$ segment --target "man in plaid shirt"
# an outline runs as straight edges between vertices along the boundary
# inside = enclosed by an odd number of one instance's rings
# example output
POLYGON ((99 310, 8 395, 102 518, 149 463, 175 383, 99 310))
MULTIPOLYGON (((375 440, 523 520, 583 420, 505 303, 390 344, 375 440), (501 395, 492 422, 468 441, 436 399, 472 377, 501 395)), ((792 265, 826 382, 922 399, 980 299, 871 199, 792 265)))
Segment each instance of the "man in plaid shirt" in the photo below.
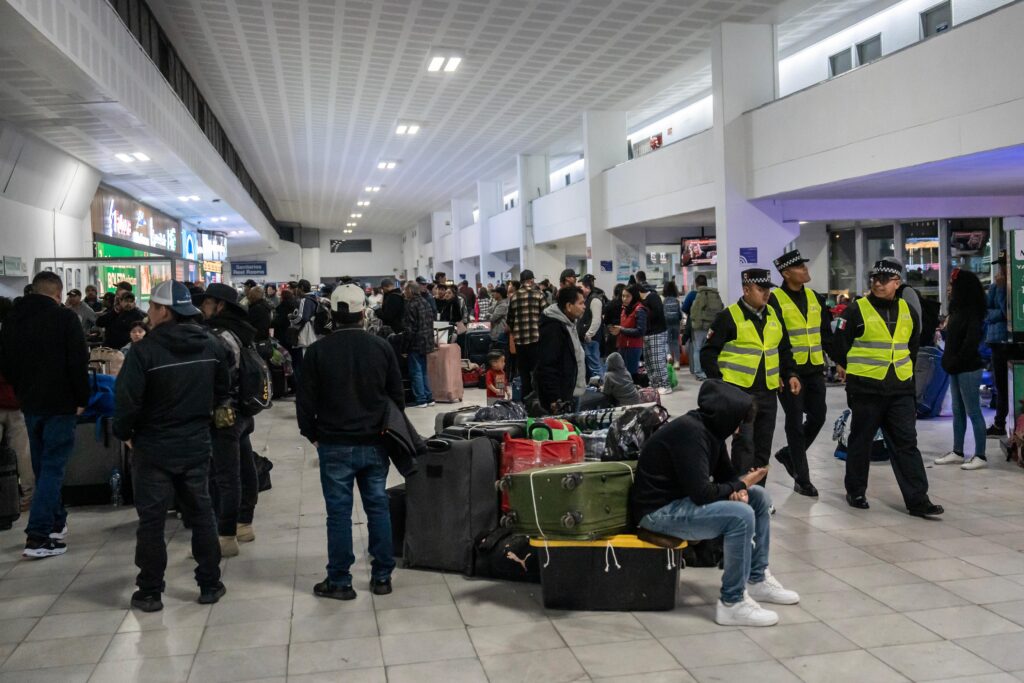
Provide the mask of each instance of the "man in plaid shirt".
POLYGON ((536 367, 538 355, 539 329, 542 311, 547 305, 544 295, 536 285, 533 272, 529 269, 522 271, 520 278, 522 286, 510 299, 507 320, 514 341, 518 367, 522 385, 522 393, 524 397, 532 393, 533 388, 532 375, 536 367))

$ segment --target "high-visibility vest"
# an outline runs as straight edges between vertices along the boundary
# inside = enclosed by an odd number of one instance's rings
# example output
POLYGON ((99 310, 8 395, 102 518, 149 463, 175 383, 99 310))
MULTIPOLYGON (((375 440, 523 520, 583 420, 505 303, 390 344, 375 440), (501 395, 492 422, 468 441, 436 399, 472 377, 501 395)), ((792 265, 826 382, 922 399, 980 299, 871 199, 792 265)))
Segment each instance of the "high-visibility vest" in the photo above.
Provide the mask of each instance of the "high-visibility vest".
POLYGON ((767 317, 762 338, 753 322, 747 319, 737 302, 728 307, 737 331, 735 339, 726 343, 719 355, 718 364, 724 381, 743 388, 749 388, 753 386, 758 369, 763 359, 765 367, 765 378, 768 389, 773 391, 779 389, 779 345, 783 338, 783 328, 773 307, 767 306, 767 317))
POLYGON ((888 326, 865 296, 857 301, 864 323, 864 333, 855 339, 847 356, 847 374, 881 381, 885 379, 890 366, 894 367, 897 378, 904 382, 913 377, 913 365, 910 357, 909 342, 913 333, 913 321, 908 304, 902 299, 898 299, 898 316, 894 335, 890 334, 888 326))
POLYGON ((791 342, 794 360, 797 365, 805 365, 810 358, 811 365, 824 366, 821 337, 821 307, 816 294, 810 288, 805 288, 807 303, 807 316, 805 317, 789 295, 782 288, 775 288, 772 292, 780 306, 784 323, 791 342))

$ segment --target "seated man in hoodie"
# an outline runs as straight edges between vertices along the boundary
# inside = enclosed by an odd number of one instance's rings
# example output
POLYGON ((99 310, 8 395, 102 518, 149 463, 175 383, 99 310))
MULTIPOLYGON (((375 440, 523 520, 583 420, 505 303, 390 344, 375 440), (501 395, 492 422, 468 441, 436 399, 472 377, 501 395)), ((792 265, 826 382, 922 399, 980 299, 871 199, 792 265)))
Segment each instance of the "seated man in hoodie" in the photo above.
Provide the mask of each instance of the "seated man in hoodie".
POLYGON ((606 362, 607 368, 603 381, 602 392, 612 401, 613 405, 623 406, 640 404, 641 400, 638 389, 625 365, 624 358, 617 352, 613 352, 608 357, 606 362))
POLYGON ((555 414, 562 412, 560 404, 570 402, 575 407, 586 388, 585 356, 575 325, 585 311, 585 298, 582 290, 573 284, 559 290, 555 302, 543 310, 539 327, 538 359, 535 371, 535 383, 541 406, 555 414))
POLYGON ((636 480, 631 497, 631 514, 643 539, 647 532, 680 539, 703 540, 724 536, 724 569, 720 599, 716 607, 716 623, 723 625, 750 626, 770 626, 778 623, 778 615, 757 603, 794 604, 800 601, 797 592, 786 590, 768 571, 770 536, 770 500, 763 487, 755 485, 766 473, 766 468, 756 469, 737 477, 724 442, 737 431, 742 422, 753 420, 752 399, 744 390, 719 380, 707 380, 701 387, 698 398, 698 408, 660 428, 643 446, 638 462, 636 480))

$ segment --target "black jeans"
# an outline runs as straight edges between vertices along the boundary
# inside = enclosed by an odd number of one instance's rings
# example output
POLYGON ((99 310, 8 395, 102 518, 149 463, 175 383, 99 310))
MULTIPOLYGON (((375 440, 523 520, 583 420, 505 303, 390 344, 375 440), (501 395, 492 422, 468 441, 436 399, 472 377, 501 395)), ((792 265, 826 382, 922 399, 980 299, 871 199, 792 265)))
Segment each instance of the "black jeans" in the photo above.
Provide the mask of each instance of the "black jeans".
POLYGON ((1004 430, 1009 413, 1008 377, 1009 369, 1009 361, 1011 356, 1009 344, 993 344, 990 346, 992 353, 992 373, 994 380, 996 392, 996 411, 993 422, 994 426, 1004 430))
POLYGON ((767 466, 770 461, 778 404, 776 397, 777 392, 764 390, 760 391, 748 390, 757 408, 756 416, 753 424, 745 423, 741 424, 739 433, 732 440, 731 460, 738 474, 742 475, 755 468, 767 466))
POLYGON ((222 536, 236 536, 238 522, 250 523, 258 494, 258 482, 251 447, 248 448, 248 466, 243 466, 242 447, 243 438, 253 431, 253 418, 236 413, 236 423, 231 427, 222 429, 212 428, 212 442, 213 450, 210 493, 217 516, 218 533, 222 536), (242 518, 240 513, 243 509, 248 516, 248 521, 242 518))
POLYGON ((240 440, 239 457, 241 494, 239 508, 238 523, 252 524, 254 516, 254 511, 258 501, 259 488, 257 471, 250 436, 254 432, 255 422, 254 417, 245 417, 247 423, 243 430, 240 440))
POLYGON ((140 570, 136 582, 140 590, 151 593, 163 593, 167 556, 164 528, 170 499, 176 498, 178 508, 192 533, 192 553, 198 564, 194 574, 201 589, 215 587, 220 580, 220 548, 208 488, 209 460, 205 459, 193 465, 168 465, 165 457, 174 450, 169 448, 166 454, 154 453, 147 457, 136 451, 133 458, 132 469, 135 505, 139 518, 135 562, 140 570))
POLYGON ((516 350, 518 370, 522 385, 522 393, 524 398, 533 392, 533 375, 538 361, 539 351, 539 343, 516 345, 516 350))
POLYGON ((807 456, 807 449, 814 441, 824 424, 826 417, 826 385, 822 371, 801 377, 801 392, 795 396, 789 391, 788 382, 785 388, 779 395, 779 401, 785 413, 785 429, 787 441, 787 448, 794 471, 796 483, 805 486, 811 484, 807 456))
POLYGON ((866 495, 873 439, 880 427, 890 453, 890 461, 907 508, 921 507, 929 503, 927 477, 921 454, 917 446, 916 419, 916 401, 914 395, 848 394, 848 404, 851 410, 851 430, 848 441, 845 482, 846 492, 852 496, 866 495))

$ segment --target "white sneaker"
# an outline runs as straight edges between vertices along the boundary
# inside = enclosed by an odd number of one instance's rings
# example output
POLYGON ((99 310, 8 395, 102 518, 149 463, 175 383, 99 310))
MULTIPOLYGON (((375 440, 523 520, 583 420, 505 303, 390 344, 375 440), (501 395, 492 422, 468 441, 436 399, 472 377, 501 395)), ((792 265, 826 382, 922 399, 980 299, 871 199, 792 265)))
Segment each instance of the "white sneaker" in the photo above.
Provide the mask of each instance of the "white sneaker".
POLYGON ((777 613, 764 609, 745 592, 743 601, 728 606, 720 600, 717 602, 715 620, 717 624, 727 626, 742 626, 755 627, 772 626, 778 623, 779 619, 777 613))
POLYGON ((964 463, 964 456, 952 451, 945 455, 933 460, 934 464, 939 465, 956 464, 960 464, 964 463))
POLYGON ((432 404, 425 403, 424 404, 420 404, 414 407, 421 409, 425 409, 427 408, 432 404))
POLYGON ((974 457, 966 461, 959 468, 963 470, 973 470, 982 469, 988 466, 987 460, 978 457, 974 457))
POLYGON ((427 404, 428 407, 432 407, 436 405, 436 402, 432 400, 427 403, 427 404))
POLYGON ((57 532, 52 532, 49 534, 49 538, 54 540, 61 541, 65 540, 68 534, 68 526, 65 524, 61 530, 57 532))
POLYGON ((775 604, 788 605, 797 604, 799 601, 799 595, 794 591, 785 589, 779 581, 766 568, 765 573, 765 580, 758 583, 747 583, 747 593, 755 600, 775 604))
POLYGON ((659 395, 667 395, 672 393, 672 389, 669 387, 661 387, 657 389, 657 391, 659 395))

